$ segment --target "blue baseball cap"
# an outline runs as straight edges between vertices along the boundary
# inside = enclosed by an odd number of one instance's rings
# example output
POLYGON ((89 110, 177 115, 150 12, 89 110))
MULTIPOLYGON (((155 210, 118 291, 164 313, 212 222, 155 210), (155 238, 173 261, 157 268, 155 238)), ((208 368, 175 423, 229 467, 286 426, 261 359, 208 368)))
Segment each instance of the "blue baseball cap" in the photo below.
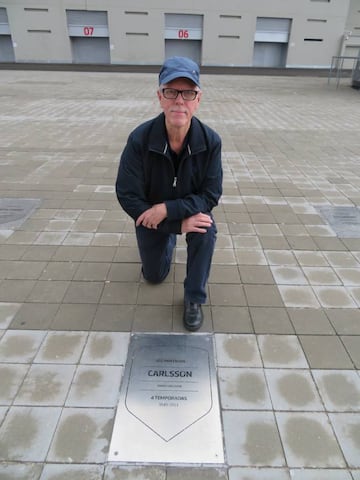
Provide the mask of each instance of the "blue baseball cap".
POLYGON ((195 84, 200 87, 200 83, 199 79, 200 73, 198 64, 191 59, 186 57, 174 56, 165 60, 159 74, 159 85, 166 84, 178 78, 186 78, 190 80, 195 84))

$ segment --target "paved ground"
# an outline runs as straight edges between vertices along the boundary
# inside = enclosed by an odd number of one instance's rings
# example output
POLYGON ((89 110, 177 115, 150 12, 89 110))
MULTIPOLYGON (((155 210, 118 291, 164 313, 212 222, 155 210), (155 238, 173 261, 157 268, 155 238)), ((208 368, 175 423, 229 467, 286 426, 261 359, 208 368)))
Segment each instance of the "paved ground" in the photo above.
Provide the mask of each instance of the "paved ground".
POLYGON ((177 480, 181 479, 212 480, 360 480, 360 225, 350 232, 330 226, 319 213, 319 207, 352 207, 360 205, 360 95, 345 82, 337 89, 319 77, 203 76, 204 99, 199 116, 223 136, 224 194, 215 214, 219 233, 209 287, 209 298, 203 331, 214 334, 227 464, 217 467, 153 465, 121 466, 107 464, 107 453, 130 332, 182 332, 181 311, 185 250, 180 237, 170 278, 161 286, 154 287, 142 282, 132 223, 118 206, 113 189, 119 154, 132 127, 158 112, 155 74, 115 73, 0 71, 0 193, 3 222, 0 233, 0 480, 57 480, 177 480), (22 202, 33 209, 24 222, 4 223, 9 209, 16 218, 18 208, 4 199, 40 199, 39 203, 22 202))

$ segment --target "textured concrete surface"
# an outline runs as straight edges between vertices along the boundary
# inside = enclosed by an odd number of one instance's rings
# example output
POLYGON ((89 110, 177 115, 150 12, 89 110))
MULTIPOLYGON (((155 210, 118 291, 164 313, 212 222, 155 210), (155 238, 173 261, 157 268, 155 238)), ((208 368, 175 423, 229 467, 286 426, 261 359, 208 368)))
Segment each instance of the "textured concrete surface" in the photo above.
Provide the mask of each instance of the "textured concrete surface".
POLYGON ((225 465, 113 465, 106 461, 129 339, 132 332, 182 332, 182 283, 184 275, 185 241, 179 238, 171 274, 161 286, 148 285, 142 280, 132 221, 120 210, 113 191, 119 155, 131 129, 159 111, 155 94, 157 77, 154 73, 1 71, 0 81, 0 259, 0 480, 187 480, 360 480, 360 226, 340 236, 320 213, 319 207, 358 207, 360 203, 360 96, 345 79, 337 89, 322 77, 203 75, 204 94, 199 116, 223 137, 224 195, 215 212, 219 233, 210 279, 203 331, 214 334, 226 461, 225 465), (23 222, 9 222, 9 202, 34 199, 36 207, 23 222))

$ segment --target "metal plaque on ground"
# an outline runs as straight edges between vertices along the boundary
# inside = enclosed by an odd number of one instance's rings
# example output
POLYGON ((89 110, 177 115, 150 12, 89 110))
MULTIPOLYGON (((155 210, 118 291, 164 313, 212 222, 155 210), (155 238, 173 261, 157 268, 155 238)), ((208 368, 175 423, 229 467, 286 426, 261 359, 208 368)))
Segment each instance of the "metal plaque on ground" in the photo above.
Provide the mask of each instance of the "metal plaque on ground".
POLYGON ((360 238, 360 209, 356 207, 342 206, 322 206, 317 208, 320 214, 331 227, 339 238, 360 238))
POLYGON ((12 198, 0 198, 0 229, 9 229, 18 227, 33 213, 35 209, 39 207, 41 201, 38 199, 12 198))
POLYGON ((223 444, 212 335, 136 334, 131 337, 110 448, 108 461, 115 462, 167 463, 197 463, 220 464, 224 463, 223 444))

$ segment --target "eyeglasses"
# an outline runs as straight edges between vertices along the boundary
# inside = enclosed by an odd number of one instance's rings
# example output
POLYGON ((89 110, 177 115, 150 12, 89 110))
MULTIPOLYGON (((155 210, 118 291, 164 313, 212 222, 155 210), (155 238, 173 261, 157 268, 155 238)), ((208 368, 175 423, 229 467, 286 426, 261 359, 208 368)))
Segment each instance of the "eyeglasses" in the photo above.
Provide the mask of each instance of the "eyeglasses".
POLYGON ((169 99, 175 100, 178 96, 180 93, 184 101, 191 101, 195 100, 196 97, 199 92, 195 90, 179 90, 172 88, 164 88, 161 90, 164 97, 164 98, 169 99))

